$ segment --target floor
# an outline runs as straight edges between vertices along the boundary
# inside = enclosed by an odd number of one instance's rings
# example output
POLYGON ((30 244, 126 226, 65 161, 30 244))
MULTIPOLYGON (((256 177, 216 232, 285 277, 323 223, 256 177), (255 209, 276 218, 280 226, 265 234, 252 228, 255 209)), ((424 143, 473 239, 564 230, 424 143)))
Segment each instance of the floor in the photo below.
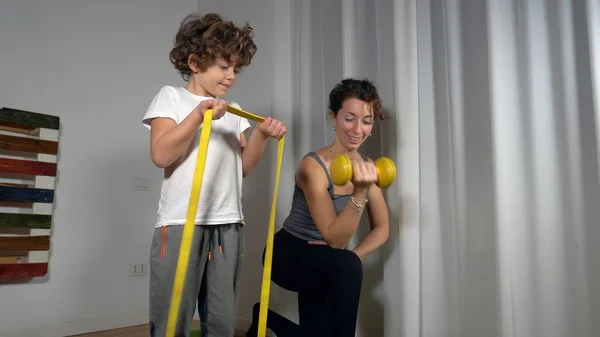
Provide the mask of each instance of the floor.
MULTIPOLYGON (((128 337, 149 337, 148 329, 148 325, 139 325, 141 326, 136 326, 118 329, 111 330, 92 333, 76 335, 71 337, 128 337)), ((234 337, 245 337, 245 332, 237 330, 234 337)), ((199 322, 195 321, 193 326, 194 330, 199 328, 199 322)))

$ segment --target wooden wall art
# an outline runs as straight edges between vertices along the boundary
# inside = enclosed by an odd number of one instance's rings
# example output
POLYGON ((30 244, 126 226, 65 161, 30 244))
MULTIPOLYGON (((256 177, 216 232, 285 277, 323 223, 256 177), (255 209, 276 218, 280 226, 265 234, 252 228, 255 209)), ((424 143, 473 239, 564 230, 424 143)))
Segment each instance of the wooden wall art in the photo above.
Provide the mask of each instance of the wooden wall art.
POLYGON ((58 145, 60 118, 55 116, 7 108, 1 108, 0 113, 0 280, 13 279, 26 279, 45 276, 48 272, 51 231, 57 169, 58 145))

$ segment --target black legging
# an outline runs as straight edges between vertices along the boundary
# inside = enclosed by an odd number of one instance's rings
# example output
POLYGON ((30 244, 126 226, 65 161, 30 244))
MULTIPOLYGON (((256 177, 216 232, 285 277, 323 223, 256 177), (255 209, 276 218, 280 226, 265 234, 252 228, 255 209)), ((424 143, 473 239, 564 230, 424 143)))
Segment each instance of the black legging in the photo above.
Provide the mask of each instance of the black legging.
MULTIPOLYGON (((284 228, 275 233, 273 250, 272 271, 272 281, 284 289, 298 293, 299 325, 269 309, 267 317, 267 327, 279 337, 302 337, 335 336, 346 337, 355 336, 358 307, 362 282, 362 263, 359 257, 351 251, 343 249, 334 249, 327 245, 312 245, 288 233, 284 228)), ((256 337, 259 303, 253 307, 253 322, 251 328, 247 331, 247 336, 256 337)))

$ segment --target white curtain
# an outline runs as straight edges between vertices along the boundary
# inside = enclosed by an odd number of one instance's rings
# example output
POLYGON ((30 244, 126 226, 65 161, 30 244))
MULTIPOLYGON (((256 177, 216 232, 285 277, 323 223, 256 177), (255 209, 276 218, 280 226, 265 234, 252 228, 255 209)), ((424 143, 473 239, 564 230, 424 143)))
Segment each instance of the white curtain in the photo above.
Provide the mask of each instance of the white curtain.
POLYGON ((377 127, 365 150, 371 156, 387 155, 395 159, 399 169, 399 182, 386 191, 392 214, 392 235, 386 248, 367 262, 359 328, 359 336, 455 337, 506 336, 543 337, 600 336, 600 323, 592 322, 600 313, 600 220, 597 101, 600 85, 600 5, 599 1, 521 0, 372 0, 309 0, 293 2, 279 9, 291 11, 290 39, 291 81, 286 90, 291 91, 293 160, 296 164, 302 154, 332 141, 332 133, 324 117, 329 89, 343 77, 370 77, 379 87, 390 118, 377 127))
MULTIPOLYGON (((357 336, 424 337, 600 337, 600 296, 600 182, 598 146, 600 82, 600 1, 587 0, 262 0, 243 6, 238 1, 201 1, 201 9, 214 9, 243 21, 250 16, 261 29, 262 54, 271 61, 251 75, 251 82, 271 83, 270 110, 290 127, 282 181, 279 203, 278 224, 288 214, 294 170, 303 155, 332 141, 333 133, 325 118, 327 95, 335 83, 345 77, 368 77, 378 84, 389 119, 377 125, 364 150, 370 157, 391 156, 398 165, 398 183, 386 190, 391 214, 391 237, 386 247, 365 262, 365 278, 357 336)), ((294 318, 296 296, 272 286, 271 307, 294 318)), ((268 209, 270 202, 247 197, 254 207, 247 212, 248 221, 265 221, 266 215, 252 209, 268 209)), ((264 243, 264 233, 256 231, 250 239, 249 257, 259 259, 264 243)), ((254 275, 243 296, 249 303, 257 298, 259 275, 254 275)), ((369 229, 366 220, 356 238, 355 243, 369 229)), ((245 91, 249 97, 256 94, 247 84, 245 91)), ((265 172, 260 183, 271 176, 265 172)), ((241 309, 249 312, 248 302, 241 309)))
POLYGON ((600 267, 593 259, 600 251, 594 244, 600 237, 600 204, 596 118, 593 85, 595 56, 589 46, 597 43, 588 32, 598 18, 590 15, 585 1, 489 1, 419 2, 417 13, 419 46, 420 118, 420 254, 421 331, 424 336, 600 336, 600 325, 592 321, 599 309, 600 267))

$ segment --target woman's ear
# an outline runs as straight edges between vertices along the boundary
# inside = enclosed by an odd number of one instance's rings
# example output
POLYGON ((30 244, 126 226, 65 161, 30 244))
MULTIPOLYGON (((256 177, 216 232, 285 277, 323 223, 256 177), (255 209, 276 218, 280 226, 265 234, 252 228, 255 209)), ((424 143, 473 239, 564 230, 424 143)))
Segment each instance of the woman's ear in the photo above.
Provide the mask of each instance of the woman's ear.
POLYGON ((336 118, 335 114, 331 111, 329 111, 328 114, 328 118, 330 121, 332 125, 332 128, 335 132, 336 128, 336 118))

